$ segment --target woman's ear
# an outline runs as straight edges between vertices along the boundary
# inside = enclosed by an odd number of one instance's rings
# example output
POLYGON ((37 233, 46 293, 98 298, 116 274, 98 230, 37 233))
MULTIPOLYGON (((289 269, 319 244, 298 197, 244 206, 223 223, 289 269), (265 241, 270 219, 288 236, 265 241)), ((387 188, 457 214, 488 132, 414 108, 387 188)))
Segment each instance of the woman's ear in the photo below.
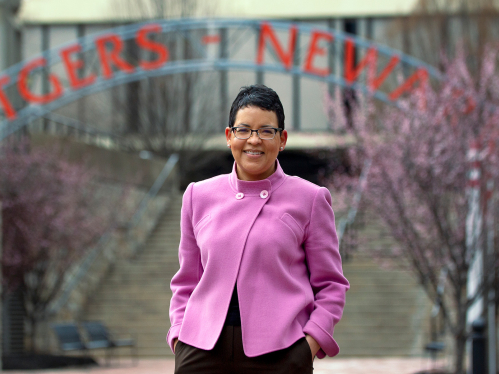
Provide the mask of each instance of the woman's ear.
POLYGON ((286 130, 283 130, 280 135, 280 147, 282 147, 284 148, 287 142, 288 134, 286 130))
POLYGON ((232 134, 231 128, 227 127, 226 126, 225 133, 227 142, 227 146, 230 146, 231 138, 231 132, 232 134))

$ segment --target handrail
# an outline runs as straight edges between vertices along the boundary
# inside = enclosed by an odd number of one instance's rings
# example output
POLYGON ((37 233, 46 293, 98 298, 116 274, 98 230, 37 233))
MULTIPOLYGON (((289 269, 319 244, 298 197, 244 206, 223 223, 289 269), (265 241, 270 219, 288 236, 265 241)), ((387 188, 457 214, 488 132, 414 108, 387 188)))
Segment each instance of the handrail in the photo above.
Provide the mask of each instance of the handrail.
MULTIPOLYGON (((76 133, 83 133, 87 136, 91 136, 95 141, 99 139, 107 139, 108 142, 113 144, 113 146, 119 149, 128 149, 126 145, 127 139, 122 135, 114 133, 103 131, 95 128, 76 119, 72 118, 57 113, 49 112, 41 116, 41 117, 46 119, 58 125, 64 126, 71 129, 76 131, 76 133)), ((77 134, 75 138, 80 138, 77 134)))
POLYGON ((365 161, 359 180, 359 184, 356 192, 355 192, 352 204, 350 207, 346 217, 342 217, 338 225, 337 235, 338 237, 338 246, 340 246, 341 242, 348 225, 349 226, 354 223, 362 195, 363 192, 367 183, 367 178, 370 168, 372 161, 369 159, 365 161))
MULTIPOLYGON (((82 263, 74 275, 67 281, 68 283, 62 292, 61 296, 51 304, 48 311, 48 315, 53 315, 60 311, 69 299, 71 294, 79 282, 83 279, 98 256, 103 250, 105 246, 111 238, 115 227, 113 227, 105 233, 104 233, 82 263)), ((178 154, 172 154, 167 161, 164 167, 153 184, 151 188, 141 201, 137 210, 134 214, 129 222, 126 226, 127 230, 129 231, 136 226, 142 216, 149 201, 156 196, 159 191, 174 169, 179 159, 178 154)))
POLYGON ((132 217, 128 226, 129 230, 136 226, 143 214, 146 208, 149 201, 156 196, 159 191, 163 185, 178 162, 179 158, 178 154, 172 154, 167 161, 164 167, 153 184, 151 188, 141 201, 137 210, 132 217))
POLYGON ((113 133, 103 131, 90 126, 78 120, 56 113, 48 112, 41 117, 56 123, 63 125, 88 134, 99 136, 106 136, 112 138, 123 138, 121 135, 113 133))

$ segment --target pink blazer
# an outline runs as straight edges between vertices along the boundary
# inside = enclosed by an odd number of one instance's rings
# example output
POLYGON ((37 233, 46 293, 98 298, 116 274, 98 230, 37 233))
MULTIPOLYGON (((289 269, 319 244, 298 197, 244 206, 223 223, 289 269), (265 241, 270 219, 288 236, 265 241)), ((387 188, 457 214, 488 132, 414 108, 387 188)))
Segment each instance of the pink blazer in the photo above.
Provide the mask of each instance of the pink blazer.
POLYGON ((173 352, 174 338, 200 349, 209 350, 213 348, 222 330, 234 286, 237 281, 244 352, 249 358, 288 347, 306 334, 313 336, 321 347, 317 355, 321 358, 338 354, 339 348, 333 337, 334 326, 341 318, 345 302, 345 294, 349 287, 347 279, 343 276, 330 194, 328 190, 297 177, 286 175, 277 162, 277 171, 267 179, 258 181, 242 181, 237 178, 235 165, 232 173, 190 184, 184 194, 181 215, 181 238, 179 248, 180 269, 171 280, 172 297, 170 307, 171 327, 166 338, 173 352))

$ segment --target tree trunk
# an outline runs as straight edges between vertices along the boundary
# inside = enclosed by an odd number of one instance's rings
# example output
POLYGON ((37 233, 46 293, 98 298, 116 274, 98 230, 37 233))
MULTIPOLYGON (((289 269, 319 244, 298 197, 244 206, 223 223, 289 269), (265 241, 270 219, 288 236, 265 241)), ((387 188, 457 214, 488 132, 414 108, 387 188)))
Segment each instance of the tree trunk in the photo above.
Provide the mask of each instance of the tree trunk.
POLYGON ((465 363, 466 345, 467 338, 466 329, 466 313, 467 311, 465 306, 461 304, 459 299, 457 305, 459 305, 458 310, 456 332, 454 336, 455 343, 454 360, 454 364, 455 374, 465 374, 464 361, 465 363))
POLYGON ((30 324, 30 329, 31 327, 30 334, 30 351, 33 355, 35 353, 36 349, 36 344, 35 340, 36 338, 36 334, 37 322, 35 318, 29 318, 30 324))
POLYGON ((464 361, 466 342, 466 336, 463 334, 459 334, 459 335, 455 337, 455 345, 454 360, 455 374, 463 374, 465 373, 464 366, 464 361))

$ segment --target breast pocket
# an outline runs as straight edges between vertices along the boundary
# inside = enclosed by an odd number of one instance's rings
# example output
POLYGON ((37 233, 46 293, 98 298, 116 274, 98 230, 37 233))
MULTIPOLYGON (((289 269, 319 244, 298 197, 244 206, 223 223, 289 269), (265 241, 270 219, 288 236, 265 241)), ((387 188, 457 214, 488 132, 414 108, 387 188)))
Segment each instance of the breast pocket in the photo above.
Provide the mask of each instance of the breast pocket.
POLYGON ((206 224, 210 221, 211 217, 210 214, 209 214, 204 217, 195 225, 193 230, 195 238, 196 236, 196 239, 198 235, 202 228, 206 226, 206 224))
POLYGON ((288 213, 284 213, 280 219, 292 232, 297 240, 298 244, 300 244, 303 242, 303 238, 304 234, 303 230, 293 217, 289 214, 288 213))

